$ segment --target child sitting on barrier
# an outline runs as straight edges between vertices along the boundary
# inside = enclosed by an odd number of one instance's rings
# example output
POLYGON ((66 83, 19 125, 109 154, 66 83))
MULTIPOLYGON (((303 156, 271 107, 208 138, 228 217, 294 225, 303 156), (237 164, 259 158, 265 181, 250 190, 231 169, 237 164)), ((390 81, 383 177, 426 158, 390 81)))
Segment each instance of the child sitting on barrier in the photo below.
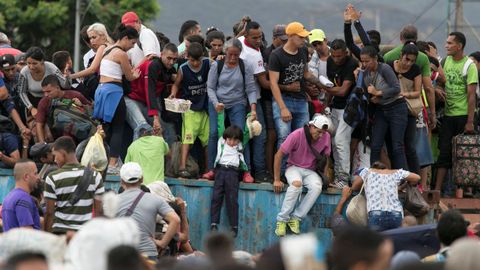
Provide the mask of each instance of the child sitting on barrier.
POLYGON ((242 146, 243 132, 238 126, 230 126, 224 131, 223 136, 219 139, 217 147, 217 155, 215 161, 215 173, 214 186, 211 204, 211 231, 217 231, 220 218, 220 214, 224 196, 226 197, 227 214, 231 228, 233 237, 236 237, 238 232, 238 198, 239 184, 244 171, 248 171, 242 151, 242 146))

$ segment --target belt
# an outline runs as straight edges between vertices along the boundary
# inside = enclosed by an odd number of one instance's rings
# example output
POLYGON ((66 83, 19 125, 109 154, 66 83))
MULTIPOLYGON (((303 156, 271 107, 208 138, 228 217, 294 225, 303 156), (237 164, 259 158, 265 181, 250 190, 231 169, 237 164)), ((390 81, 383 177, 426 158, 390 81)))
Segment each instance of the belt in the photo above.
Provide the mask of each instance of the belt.
POLYGON ((219 169, 226 169, 240 171, 240 167, 239 166, 225 165, 221 164, 217 164, 216 168, 219 169))

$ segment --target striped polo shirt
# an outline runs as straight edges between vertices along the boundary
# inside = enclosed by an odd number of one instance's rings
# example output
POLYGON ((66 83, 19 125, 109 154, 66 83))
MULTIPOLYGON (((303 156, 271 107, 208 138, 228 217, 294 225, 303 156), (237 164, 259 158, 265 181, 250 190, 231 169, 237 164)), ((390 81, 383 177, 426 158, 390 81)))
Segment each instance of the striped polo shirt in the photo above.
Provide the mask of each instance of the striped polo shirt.
POLYGON ((72 205, 69 202, 82 178, 85 167, 80 164, 66 164, 61 168, 50 173, 46 178, 44 195, 46 199, 56 200, 54 222, 52 228, 52 233, 64 233, 68 230, 77 230, 86 222, 92 219, 92 214, 94 199, 95 195, 100 195, 104 193, 104 187, 102 178, 100 174, 95 171, 87 190, 76 204, 72 205))

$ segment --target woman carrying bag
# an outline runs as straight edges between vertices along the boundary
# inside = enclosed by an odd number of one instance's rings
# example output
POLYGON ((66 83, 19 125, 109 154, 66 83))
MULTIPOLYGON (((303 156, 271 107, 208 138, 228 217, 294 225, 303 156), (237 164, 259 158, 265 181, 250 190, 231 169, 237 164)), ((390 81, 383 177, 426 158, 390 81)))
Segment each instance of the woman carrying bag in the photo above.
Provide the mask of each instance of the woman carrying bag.
POLYGON ((409 172, 402 169, 396 170, 387 169, 383 163, 379 162, 375 162, 372 167, 363 169, 355 178, 352 186, 352 190, 359 190, 363 187, 365 193, 368 217, 368 226, 372 229, 378 231, 382 231, 400 227, 403 217, 403 208, 398 196, 398 186, 402 184, 404 180, 408 181, 410 185, 416 184, 420 180, 420 176, 414 173, 409 172))

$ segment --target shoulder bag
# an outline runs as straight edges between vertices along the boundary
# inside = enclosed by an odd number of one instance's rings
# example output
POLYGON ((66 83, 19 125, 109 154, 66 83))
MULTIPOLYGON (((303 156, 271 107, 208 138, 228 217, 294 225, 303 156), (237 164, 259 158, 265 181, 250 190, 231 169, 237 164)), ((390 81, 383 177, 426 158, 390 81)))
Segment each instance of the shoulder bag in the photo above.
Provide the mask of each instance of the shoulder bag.
POLYGON ((350 224, 353 224, 363 226, 367 226, 368 222, 367 202, 365 196, 363 192, 366 180, 370 172, 367 172, 360 191, 357 195, 352 198, 347 207, 346 211, 346 215, 348 220, 350 224))

